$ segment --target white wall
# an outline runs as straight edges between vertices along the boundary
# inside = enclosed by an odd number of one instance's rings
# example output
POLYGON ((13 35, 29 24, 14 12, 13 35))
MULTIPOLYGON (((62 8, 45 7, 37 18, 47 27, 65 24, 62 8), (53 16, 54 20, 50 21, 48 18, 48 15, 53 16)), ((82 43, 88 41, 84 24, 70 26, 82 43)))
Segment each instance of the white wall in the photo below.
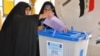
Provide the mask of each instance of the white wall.
POLYGON ((2 6, 2 0, 0 0, 0 6, 2 6))
POLYGON ((100 50, 100 45, 96 45, 96 38, 100 36, 100 25, 97 23, 100 22, 100 0, 94 0, 95 2, 95 9, 92 11, 88 13, 89 12, 85 12, 84 16, 80 17, 79 16, 79 11, 80 13, 79 6, 79 0, 71 0, 71 2, 70 2, 65 6, 63 8, 62 3, 63 3, 67 0, 54 0, 56 1, 55 4, 56 2, 55 6, 56 4, 56 9, 57 13, 60 18, 61 20, 62 18, 62 20, 68 27, 70 30, 70 26, 74 26, 75 30, 82 31, 84 31, 92 33, 92 35, 93 35, 91 39, 90 39, 88 52, 88 56, 100 56, 100 52, 99 54, 100 50))
POLYGON ((45 1, 51 1, 49 0, 37 0, 35 6, 36 10, 36 14, 38 14, 40 11, 41 7, 45 1))

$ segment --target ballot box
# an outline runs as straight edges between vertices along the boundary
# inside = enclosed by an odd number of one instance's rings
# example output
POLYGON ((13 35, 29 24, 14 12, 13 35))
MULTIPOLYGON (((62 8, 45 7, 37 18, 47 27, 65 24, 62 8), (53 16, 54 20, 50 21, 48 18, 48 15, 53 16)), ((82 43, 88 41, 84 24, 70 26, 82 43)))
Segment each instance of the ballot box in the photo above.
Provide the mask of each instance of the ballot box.
POLYGON ((40 52, 40 56, 86 56, 87 52, 88 45, 89 41, 89 35, 91 35, 85 32, 73 31, 68 30, 70 31, 66 32, 57 32, 56 30, 50 29, 45 29, 47 30, 38 31, 39 37, 39 42, 40 52))

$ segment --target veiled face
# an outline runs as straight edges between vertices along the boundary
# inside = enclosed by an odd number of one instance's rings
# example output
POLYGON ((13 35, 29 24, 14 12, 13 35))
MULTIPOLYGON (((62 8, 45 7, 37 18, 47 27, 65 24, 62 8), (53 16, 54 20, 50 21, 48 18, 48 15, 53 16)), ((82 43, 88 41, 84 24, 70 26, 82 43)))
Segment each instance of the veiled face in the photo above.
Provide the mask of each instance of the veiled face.
POLYGON ((25 10, 25 15, 31 15, 31 11, 30 7, 27 7, 25 10))

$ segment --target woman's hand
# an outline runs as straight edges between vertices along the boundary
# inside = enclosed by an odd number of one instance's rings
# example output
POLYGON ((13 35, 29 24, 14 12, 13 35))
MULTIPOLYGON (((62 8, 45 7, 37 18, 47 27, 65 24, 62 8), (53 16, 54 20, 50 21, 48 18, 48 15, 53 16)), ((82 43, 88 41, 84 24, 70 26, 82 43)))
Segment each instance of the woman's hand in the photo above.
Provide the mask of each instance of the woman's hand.
POLYGON ((39 19, 44 19, 48 17, 48 15, 46 14, 40 14, 39 17, 39 19))
POLYGON ((54 14, 52 11, 48 11, 42 14, 40 14, 39 19, 43 19, 47 18, 50 19, 54 14))
POLYGON ((70 30, 66 27, 64 30, 64 32, 66 32, 70 30))
POLYGON ((38 29, 39 31, 44 29, 44 27, 42 26, 38 26, 38 29))

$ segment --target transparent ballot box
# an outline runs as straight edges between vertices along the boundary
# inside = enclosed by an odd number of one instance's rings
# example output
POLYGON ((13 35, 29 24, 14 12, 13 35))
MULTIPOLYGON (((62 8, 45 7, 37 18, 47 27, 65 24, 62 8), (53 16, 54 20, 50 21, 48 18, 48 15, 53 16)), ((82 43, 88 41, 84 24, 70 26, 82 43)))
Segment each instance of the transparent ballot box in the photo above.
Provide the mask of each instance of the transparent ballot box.
POLYGON ((85 32, 74 31, 70 31, 63 33, 65 32, 58 32, 55 30, 49 29, 45 29, 47 30, 43 30, 38 32, 39 36, 39 40, 40 52, 40 56, 86 56, 87 52, 88 45, 89 41, 89 34, 88 34, 85 32))

